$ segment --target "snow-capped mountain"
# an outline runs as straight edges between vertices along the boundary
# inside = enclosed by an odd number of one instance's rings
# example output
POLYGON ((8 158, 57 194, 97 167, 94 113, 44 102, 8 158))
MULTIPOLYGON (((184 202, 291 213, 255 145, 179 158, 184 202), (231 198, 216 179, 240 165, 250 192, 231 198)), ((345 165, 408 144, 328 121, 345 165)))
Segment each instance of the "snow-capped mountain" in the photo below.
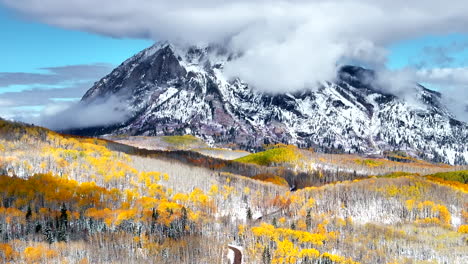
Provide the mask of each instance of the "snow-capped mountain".
POLYGON ((94 85, 82 98, 85 103, 112 96, 119 96, 130 108, 131 118, 124 123, 105 128, 87 129, 87 133, 102 134, 107 133, 137 135, 167 135, 190 134, 198 136, 215 145, 228 145, 232 143, 244 149, 256 149, 267 143, 281 142, 306 147, 313 147, 321 149, 378 154, 386 150, 402 150, 424 158, 456 164, 465 164, 468 160, 468 125, 455 119, 441 102, 441 94, 415 84, 416 102, 409 102, 376 88, 372 84, 373 72, 359 67, 345 66, 341 68, 335 81, 322 83, 313 89, 283 94, 269 94, 253 89, 239 79, 227 79, 223 73, 223 65, 233 57, 221 48, 214 47, 196 48, 178 48, 168 43, 161 43, 144 50, 126 61, 94 85))

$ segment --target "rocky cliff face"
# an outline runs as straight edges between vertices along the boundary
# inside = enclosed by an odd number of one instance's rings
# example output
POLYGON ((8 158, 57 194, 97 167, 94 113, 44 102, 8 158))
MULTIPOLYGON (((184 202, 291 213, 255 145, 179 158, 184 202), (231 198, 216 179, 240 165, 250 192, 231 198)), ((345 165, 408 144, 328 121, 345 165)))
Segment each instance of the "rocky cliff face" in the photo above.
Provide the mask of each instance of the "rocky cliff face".
POLYGON ((217 47, 179 49, 166 42, 151 47, 130 58, 93 86, 81 99, 86 103, 111 96, 120 96, 129 108, 131 118, 124 123, 110 127, 81 130, 89 134, 167 135, 190 134, 198 136, 215 145, 225 145, 233 144, 245 149, 258 149, 262 144, 280 142, 325 150, 338 150, 346 152, 381 153, 386 150, 403 150, 419 157, 456 164, 465 164, 468 160, 468 125, 455 119, 441 102, 440 94, 418 85, 413 86, 417 101, 411 103, 393 95, 384 93, 372 84, 373 72, 359 67, 347 66, 341 68, 336 81, 323 83, 314 89, 282 94, 266 94, 251 88, 239 79, 227 79, 223 74, 223 66, 232 56, 217 47))

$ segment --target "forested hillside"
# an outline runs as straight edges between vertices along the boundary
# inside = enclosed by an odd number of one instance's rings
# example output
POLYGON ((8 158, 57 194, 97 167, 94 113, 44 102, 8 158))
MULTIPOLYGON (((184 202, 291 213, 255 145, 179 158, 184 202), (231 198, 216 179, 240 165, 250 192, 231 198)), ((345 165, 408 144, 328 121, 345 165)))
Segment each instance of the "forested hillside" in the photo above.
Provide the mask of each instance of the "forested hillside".
POLYGON ((228 244, 241 247, 243 263, 468 263, 468 172, 465 168, 412 160, 401 153, 388 153, 387 158, 372 159, 351 155, 316 154, 312 151, 285 145, 272 146, 265 152, 248 155, 233 161, 210 157, 190 151, 166 151, 144 150, 100 139, 66 136, 42 128, 0 120, 0 263, 228 263, 228 244))

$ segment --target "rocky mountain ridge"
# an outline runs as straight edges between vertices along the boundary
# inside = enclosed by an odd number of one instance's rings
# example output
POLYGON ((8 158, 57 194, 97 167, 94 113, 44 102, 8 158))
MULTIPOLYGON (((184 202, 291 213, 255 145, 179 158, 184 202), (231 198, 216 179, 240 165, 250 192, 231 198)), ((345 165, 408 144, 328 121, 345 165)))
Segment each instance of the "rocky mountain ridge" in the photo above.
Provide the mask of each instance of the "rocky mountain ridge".
POLYGON ((278 143, 294 144, 303 147, 313 147, 319 150, 372 154, 380 154, 386 151, 401 150, 421 158, 454 164, 467 164, 468 157, 468 125, 456 119, 443 104, 439 93, 427 89, 420 85, 414 85, 415 103, 385 92, 372 83, 374 72, 355 66, 344 66, 339 70, 336 81, 320 83, 313 89, 281 94, 270 94, 256 90, 238 78, 228 79, 223 73, 223 65, 234 57, 218 46, 179 48, 166 42, 157 44, 144 50, 123 63, 93 86, 82 98, 83 104, 118 95, 130 117, 126 122, 109 127, 91 128, 74 131, 84 134, 172 135, 191 134, 197 136, 214 145, 233 146, 249 150, 259 150, 263 144, 278 143))

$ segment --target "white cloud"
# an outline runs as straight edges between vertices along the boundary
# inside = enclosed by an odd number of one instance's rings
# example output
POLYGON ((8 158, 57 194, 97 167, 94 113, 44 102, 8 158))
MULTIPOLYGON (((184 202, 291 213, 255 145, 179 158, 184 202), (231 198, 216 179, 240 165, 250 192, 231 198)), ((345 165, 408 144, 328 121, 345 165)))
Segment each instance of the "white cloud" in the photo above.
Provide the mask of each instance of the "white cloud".
POLYGON ((0 97, 0 107, 7 107, 15 105, 16 104, 12 101, 7 99, 1 99, 0 97))
POLYGON ((112 66, 105 64, 92 64, 90 65, 70 65, 58 67, 41 68, 45 73, 10 72, 0 73, 0 116, 6 118, 18 120, 33 123, 37 123, 40 112, 45 105, 50 105, 56 103, 54 98, 68 99, 72 100, 81 97, 93 84, 97 79, 110 72, 112 66), (25 89, 9 88, 10 87, 20 85, 26 87, 25 89))
POLYGON ((299 89, 334 76, 337 64, 347 60, 362 61, 368 65, 377 65, 385 62, 385 45, 394 41, 426 34, 447 33, 457 31, 466 32, 468 6, 465 1, 457 0, 442 4, 437 0, 416 0, 409 2, 401 0, 384 1, 362 0, 239 0, 235 1, 203 0, 194 1, 188 0, 99 0, 1 0, 7 5, 30 17, 61 27, 89 31, 119 37, 138 37, 169 40, 175 42, 190 43, 227 42, 230 47, 244 55, 235 60, 227 67, 230 74, 242 77, 261 89, 276 91, 287 89, 299 89))
POLYGON ((59 85, 68 82, 77 82, 85 80, 93 80, 107 73, 111 70, 111 65, 100 63, 101 64, 78 65, 71 65, 56 67, 41 68, 40 70, 45 71, 45 73, 15 72, 0 72, 0 92, 2 92, 2 88, 17 85, 59 85))
POLYGON ((84 128, 98 126, 109 125, 125 121, 129 116, 128 108, 123 101, 119 98, 113 96, 102 100, 97 100, 91 103, 75 102, 69 102, 55 103, 47 105, 40 114, 36 121, 40 125, 57 130, 61 130, 75 128, 84 128))
POLYGON ((417 77, 422 81, 425 81, 438 84, 450 84, 456 86, 468 86, 468 67, 458 67, 454 68, 441 68, 421 69, 416 72, 417 77))
MULTIPOLYGON (((386 47, 390 44, 404 39, 436 34, 468 33, 468 6, 464 0, 453 0, 449 2, 433 0, 257 0, 99 0, 0 0, 5 4, 29 18, 65 28, 81 30, 118 37, 137 37, 191 44, 220 42, 241 55, 226 65, 226 72, 231 76, 238 76, 260 89, 274 92, 300 89, 334 77, 337 66, 350 61, 370 66, 379 70, 384 69, 387 54, 386 47)), ((388 83, 387 88, 392 93, 405 93, 410 76, 424 82, 431 81, 438 82, 453 81, 454 75, 443 70, 426 73, 404 70, 396 74, 382 71, 382 81, 388 83)), ((467 82, 461 76, 457 74, 457 82, 467 82)))
POLYGON ((460 67, 458 68, 443 68, 423 69, 416 72, 415 77, 421 82, 425 82, 436 87, 443 87, 442 93, 445 104, 456 116, 459 119, 468 122, 468 67, 460 67))

